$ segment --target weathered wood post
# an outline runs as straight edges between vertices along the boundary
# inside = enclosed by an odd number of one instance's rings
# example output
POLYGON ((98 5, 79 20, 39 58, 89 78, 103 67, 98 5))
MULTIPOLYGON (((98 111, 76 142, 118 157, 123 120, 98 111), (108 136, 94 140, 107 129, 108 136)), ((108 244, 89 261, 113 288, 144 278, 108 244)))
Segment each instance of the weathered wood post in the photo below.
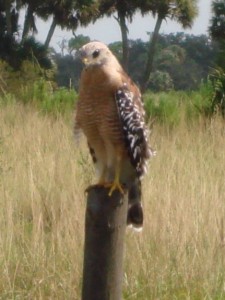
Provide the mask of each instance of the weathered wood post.
POLYGON ((126 226, 128 199, 126 195, 121 195, 119 191, 114 191, 112 196, 108 196, 109 190, 102 187, 91 187, 88 192, 85 222, 85 235, 84 256, 83 275, 82 300, 122 300, 123 260, 124 239, 126 226))

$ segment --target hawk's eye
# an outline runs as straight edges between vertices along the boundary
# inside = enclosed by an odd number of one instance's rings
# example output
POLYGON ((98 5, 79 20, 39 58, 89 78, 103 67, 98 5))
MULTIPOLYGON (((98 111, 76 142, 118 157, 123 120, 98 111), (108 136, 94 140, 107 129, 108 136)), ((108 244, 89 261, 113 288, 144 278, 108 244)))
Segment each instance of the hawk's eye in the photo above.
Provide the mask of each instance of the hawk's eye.
POLYGON ((99 55, 100 51, 98 49, 96 50, 92 53, 93 58, 97 58, 99 55))

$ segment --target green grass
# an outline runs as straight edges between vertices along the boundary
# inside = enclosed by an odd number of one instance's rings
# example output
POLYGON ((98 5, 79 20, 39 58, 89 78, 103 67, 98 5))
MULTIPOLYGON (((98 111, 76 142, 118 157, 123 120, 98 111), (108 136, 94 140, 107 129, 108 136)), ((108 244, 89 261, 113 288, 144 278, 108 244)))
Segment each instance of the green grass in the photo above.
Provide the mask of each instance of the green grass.
POLYGON ((55 115, 61 114, 65 114, 71 112, 74 108, 75 102, 77 98, 77 93, 73 90, 69 90, 65 88, 59 88, 56 90, 54 92, 50 82, 46 81, 42 79, 35 82, 33 85, 23 88, 21 92, 20 99, 24 104, 29 103, 34 105, 38 109, 44 113, 49 113, 55 115))
POLYGON ((213 93, 212 88, 209 82, 206 84, 201 86, 200 90, 196 91, 187 92, 179 91, 174 91, 155 93, 148 93, 144 95, 145 107, 147 113, 147 117, 153 119, 162 124, 166 124, 171 127, 177 126, 185 120, 190 123, 202 117, 211 116, 211 112, 212 98, 213 93))
MULTIPOLYGON (((195 121, 203 116, 211 116, 213 112, 212 104, 213 92, 212 86, 209 82, 201 86, 200 90, 190 92, 174 91, 155 93, 147 92, 143 97, 143 98, 148 119, 155 120, 159 123, 163 124, 165 123, 170 127, 178 126, 184 120, 190 122, 195 121)), ((74 109, 78 96, 74 90, 69 90, 65 88, 56 88, 51 80, 47 80, 42 77, 31 82, 27 78, 28 84, 24 83, 11 89, 16 91, 14 94, 7 91, 5 86, 3 85, 5 92, 0 95, 0 104, 6 103, 10 103, 19 101, 25 104, 31 104, 43 113, 51 114, 57 116, 60 114, 66 115, 74 109)), ((16 81, 15 76, 12 76, 14 86, 10 84, 14 87, 16 81)), ((16 75, 21 77, 21 73, 16 75)), ((2 87, 0 81, 0 88, 2 87)))
MULTIPOLYGON (((21 102, 10 100, 1 103, 0 116, 0 206, 0 299, 80 299, 83 254, 85 197, 84 190, 90 184, 95 182, 93 167, 84 141, 78 146, 73 139, 73 114, 68 111, 65 122, 65 116, 40 113, 40 108, 34 105, 25 105, 21 102)), ((224 183, 225 171, 224 167, 225 155, 224 122, 218 116, 208 120, 199 117, 187 124, 184 117, 180 118, 179 124, 169 131, 168 124, 161 121, 155 123, 152 133, 151 142, 158 154, 150 162, 149 171, 143 182, 143 197, 145 217, 144 231, 139 235, 127 229, 126 238, 124 280, 123 284, 124 300, 177 299, 225 299, 225 254, 224 250, 225 240, 225 187, 224 183)))

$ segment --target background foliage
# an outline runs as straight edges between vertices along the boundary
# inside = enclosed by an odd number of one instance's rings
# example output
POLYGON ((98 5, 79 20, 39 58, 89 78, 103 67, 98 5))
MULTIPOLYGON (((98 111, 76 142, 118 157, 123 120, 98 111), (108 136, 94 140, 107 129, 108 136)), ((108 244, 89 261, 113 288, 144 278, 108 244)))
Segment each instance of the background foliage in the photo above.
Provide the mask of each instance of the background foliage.
POLYGON ((150 170, 143 181, 143 202, 145 213, 145 226, 141 236, 128 231, 126 235, 126 249, 123 298, 128 300, 165 299, 224 299, 225 265, 224 249, 225 233, 224 170, 225 151, 224 127, 225 107, 225 44, 224 40, 225 0, 212 1, 212 17, 208 35, 197 36, 180 33, 165 35, 159 33, 161 21, 172 18, 184 26, 191 26, 197 12, 196 1, 183 0, 177 1, 157 0, 135 1, 117 0, 91 1, 87 0, 67 1, 0 0, 0 212, 0 299, 80 299, 84 218, 85 205, 83 192, 87 186, 94 183, 93 166, 85 143, 76 144, 73 135, 73 117, 82 66, 76 58, 76 50, 91 39, 87 36, 76 35, 76 28, 94 22, 104 15, 116 18, 122 34, 122 41, 113 42, 109 46, 137 84, 142 85, 146 65, 150 65, 150 72, 147 77, 147 89, 143 95, 147 124, 152 131, 150 137, 153 148, 157 150, 157 155, 150 163, 150 170), (149 34, 149 42, 129 40, 129 28, 127 20, 131 21, 136 10, 157 20, 155 28, 149 34), (74 35, 69 41, 63 40, 60 54, 48 47, 56 26, 70 29, 74 35), (38 29, 37 18, 52 21, 43 44, 35 40, 35 33, 38 29), (18 26, 18 18, 23 9, 25 13, 24 25, 18 26))

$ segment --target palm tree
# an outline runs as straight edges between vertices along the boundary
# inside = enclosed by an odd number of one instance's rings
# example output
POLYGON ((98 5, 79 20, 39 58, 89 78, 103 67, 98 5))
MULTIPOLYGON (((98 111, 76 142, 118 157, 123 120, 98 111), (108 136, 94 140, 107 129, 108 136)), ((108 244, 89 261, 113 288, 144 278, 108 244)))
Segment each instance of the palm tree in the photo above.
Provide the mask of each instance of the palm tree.
POLYGON ((212 4, 212 10, 213 16, 211 20, 211 25, 210 23, 209 31, 214 40, 224 40, 225 38, 225 1, 223 0, 214 0, 212 4))
POLYGON ((117 12, 117 16, 115 18, 119 24, 121 32, 122 38, 122 46, 123 52, 122 63, 125 70, 127 70, 128 66, 129 54, 128 28, 126 22, 127 20, 131 22, 134 14, 138 8, 139 4, 135 1, 123 0, 100 0, 99 6, 99 10, 100 16, 106 15, 109 16, 117 12))
POLYGON ((223 69, 225 69, 225 62, 224 58, 225 54, 225 1, 223 0, 214 0, 212 4, 212 13, 213 15, 211 20, 210 23, 209 31, 212 37, 212 38, 218 46, 218 54, 216 58, 216 62, 218 66, 219 66, 223 69))
POLYGON ((7 0, 5 1, 5 5, 6 21, 7 33, 10 37, 12 34, 12 30, 11 17, 12 1, 13 0, 7 0))
POLYGON ((210 25, 209 30, 213 40, 217 43, 219 49, 218 54, 216 58, 217 67, 211 72, 210 77, 213 87, 214 93, 212 101, 212 112, 219 111, 225 119, 225 63, 224 59, 225 55, 225 0, 215 0, 212 4, 212 12, 213 14, 210 25))
POLYGON ((23 0, 23 6, 26 6, 26 10, 24 22, 22 36, 22 43, 27 38, 29 33, 31 30, 35 33, 37 33, 37 30, 35 22, 35 11, 38 5, 39 5, 38 1, 36 2, 35 2, 31 0, 27 0, 25 1, 23 0))
POLYGON ((34 37, 28 37, 28 38, 24 40, 24 41, 20 46, 18 52, 18 58, 21 62, 25 60, 29 60, 39 64, 40 67, 44 69, 51 69, 52 67, 52 63, 50 58, 49 57, 48 49, 41 43, 37 41, 36 41, 34 37))
POLYGON ((47 1, 37 0, 22 0, 25 7, 26 5, 26 13, 22 37, 22 42, 27 38, 30 31, 36 34, 37 30, 35 20, 35 16, 39 17, 45 21, 50 17, 52 17, 52 22, 45 41, 45 47, 48 47, 57 25, 64 29, 64 28, 69 29, 75 31, 78 25, 85 26, 92 20, 92 15, 96 14, 96 9, 97 5, 96 1, 92 0, 51 0, 47 1))
POLYGON ((45 45, 46 49, 48 47, 57 25, 61 26, 61 28, 69 28, 73 30, 77 27, 78 23, 77 19, 74 13, 74 11, 75 1, 70 1, 66 0, 60 1, 62 0, 56 0, 58 1, 50 0, 52 1, 48 1, 48 6, 43 8, 46 9, 48 14, 52 16, 52 22, 48 33, 45 41, 45 45))
POLYGON ((19 0, 16 1, 12 0, 0 0, 0 6, 1 22, 0 31, 8 36, 8 37, 13 38, 13 34, 18 31, 18 16, 19 0))
POLYGON ((82 0, 78 1, 64 0, 58 0, 56 1, 52 0, 48 1, 49 7, 49 11, 53 17, 51 26, 49 31, 45 42, 45 46, 48 47, 51 39, 53 35, 55 29, 57 25, 64 29, 68 29, 74 32, 78 26, 87 26, 92 20, 96 18, 97 14, 97 7, 98 5, 96 1, 92 0, 82 0))
POLYGON ((74 38, 71 38, 68 42, 68 51, 71 56, 73 51, 75 51, 75 52, 85 44, 89 42, 90 42, 90 38, 87 36, 81 35, 83 34, 75 35, 74 33, 74 38))
POLYGON ((12 65, 16 62, 16 53, 18 49, 18 44, 15 38, 15 35, 18 31, 18 12, 16 4, 16 1, 6 0, 0 0, 0 58, 8 62, 12 65))
POLYGON ((150 0, 148 1, 142 1, 141 11, 143 15, 150 13, 156 18, 156 22, 155 27, 153 33, 150 37, 148 52, 148 57, 146 66, 141 86, 142 91, 145 91, 148 85, 150 74, 152 72, 154 53, 155 55, 155 50, 160 28, 163 21, 167 19, 175 20, 183 26, 183 28, 191 27, 192 23, 194 19, 197 15, 197 6, 196 4, 197 0, 150 0))

